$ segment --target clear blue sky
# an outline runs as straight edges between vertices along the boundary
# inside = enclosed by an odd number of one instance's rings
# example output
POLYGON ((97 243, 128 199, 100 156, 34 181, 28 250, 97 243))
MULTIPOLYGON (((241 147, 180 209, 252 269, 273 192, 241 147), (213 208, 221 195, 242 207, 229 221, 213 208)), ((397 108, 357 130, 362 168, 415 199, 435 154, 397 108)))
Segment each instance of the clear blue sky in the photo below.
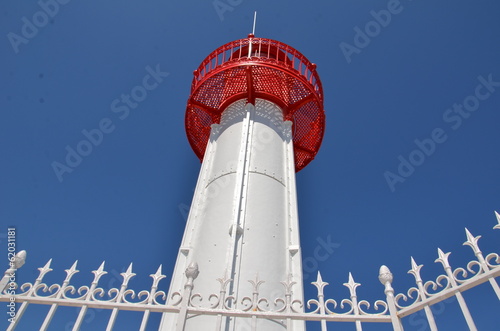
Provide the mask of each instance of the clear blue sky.
MULTIPOLYGON (((393 285, 398 293, 415 283, 408 273, 411 255, 424 266, 422 276, 428 281, 444 271, 435 262, 438 247, 453 252, 449 260, 455 268, 474 258, 470 249, 463 246, 466 225, 473 234, 483 236, 479 242, 484 254, 499 250, 500 231, 491 229, 496 223, 493 210, 500 210, 500 127, 500 24, 497 0, 438 2, 428 0, 324 1, 219 1, 233 4, 218 13, 212 0, 170 1, 72 1, 47 8, 54 16, 46 20, 38 1, 3 1, 0 5, 0 244, 6 252, 6 226, 17 228, 17 247, 28 251, 28 261, 18 274, 20 282, 34 281, 42 265, 53 257, 52 271, 45 279, 50 283, 63 281, 66 269, 78 258, 80 273, 73 278, 78 285, 90 284, 93 270, 105 259, 108 273, 101 286, 119 286, 115 276, 132 262, 137 275, 130 283, 136 290, 150 287, 149 275, 162 263, 165 276, 163 290, 168 286, 200 165, 185 137, 183 119, 193 71, 209 52, 229 41, 245 37, 250 32, 254 9, 259 12, 256 35, 288 43, 316 63, 324 86, 327 126, 323 144, 316 159, 297 175, 303 258, 308 258, 307 281, 312 281, 318 268, 329 285, 325 294, 338 300, 349 297, 344 284, 350 271, 359 284, 358 297, 372 301, 384 298, 383 289, 377 278, 380 265, 388 265, 395 276, 393 285), (86 148, 84 131, 100 127, 107 132, 81 161, 74 160, 72 170, 57 177, 52 162, 64 163, 69 149, 86 148), (146 97, 135 90, 141 102, 127 104, 119 97, 142 85, 144 76, 155 70, 161 73, 149 83, 146 97), (335 242, 335 247, 326 261, 312 260, 319 240, 335 242), (418 166, 399 166, 411 160, 418 166), (391 16, 379 14, 381 10, 389 10, 391 16), (29 30, 34 19, 39 26, 29 30)), ((493 330, 499 303, 488 283, 465 294, 480 330, 493 330)), ((435 307, 439 330, 467 330, 455 301, 435 307)), ((76 308, 61 308, 54 320, 54 330, 63 330, 76 316, 76 308)), ((120 312, 117 330, 137 330, 141 316, 120 312)), ((109 311, 93 311, 83 330, 103 329, 101 322, 108 319, 109 311)), ((19 330, 36 330, 42 322, 31 305, 19 330)), ((404 321, 405 330, 424 330, 422 314, 404 321)), ((364 330, 388 330, 388 325, 365 325, 364 330)), ((306 298, 314 297, 314 288, 306 283, 306 298)), ((1 307, 0 330, 7 324, 1 307)), ((341 324, 342 329, 354 331, 354 326, 341 324)), ((1 266, 6 268, 6 253, 1 266)))

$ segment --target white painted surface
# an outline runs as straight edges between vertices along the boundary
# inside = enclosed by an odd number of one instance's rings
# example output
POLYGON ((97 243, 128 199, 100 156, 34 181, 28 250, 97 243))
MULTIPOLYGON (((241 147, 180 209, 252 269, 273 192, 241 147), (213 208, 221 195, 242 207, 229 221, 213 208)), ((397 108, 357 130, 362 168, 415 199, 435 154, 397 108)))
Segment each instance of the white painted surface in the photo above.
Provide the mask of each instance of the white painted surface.
MULTIPOLYGON (((298 227, 293 146, 291 139, 291 122, 284 122, 281 109, 269 101, 257 99, 255 106, 241 99, 229 106, 223 113, 220 125, 213 125, 211 136, 204 158, 169 292, 181 291, 186 279, 184 271, 192 261, 198 264, 200 272, 194 283, 193 293, 199 293, 206 300, 200 305, 209 305, 206 301, 210 295, 219 293, 220 284, 216 279, 226 276, 234 280, 233 285, 227 295, 233 295, 239 303, 245 297, 252 297, 254 290, 249 280, 256 282, 256 277, 267 281, 259 286, 259 297, 271 298, 283 297, 285 292, 281 282, 289 280, 297 283, 293 288, 292 300, 303 300, 302 271, 298 227)), ((235 318, 223 318, 220 330, 263 330, 286 330, 286 321, 257 320, 253 326, 251 319, 235 318)), ((216 330, 217 316, 204 316, 187 318, 185 330, 216 330)), ((174 330, 178 316, 167 315, 162 324, 163 330, 174 330)), ((291 322, 290 330, 304 330, 304 322, 291 322)))

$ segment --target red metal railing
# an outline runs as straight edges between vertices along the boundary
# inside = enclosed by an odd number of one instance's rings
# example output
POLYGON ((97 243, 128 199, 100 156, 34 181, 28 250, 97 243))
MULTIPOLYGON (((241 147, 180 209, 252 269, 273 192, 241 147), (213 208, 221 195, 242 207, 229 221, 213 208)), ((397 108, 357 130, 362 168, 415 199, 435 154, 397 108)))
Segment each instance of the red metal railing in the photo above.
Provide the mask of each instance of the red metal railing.
POLYGON ((283 67, 283 66, 297 73, 306 81, 314 87, 314 91, 323 99, 321 82, 316 71, 316 65, 312 63, 301 53, 288 45, 281 42, 269 39, 249 37, 250 38, 233 41, 222 46, 217 49, 208 56, 204 60, 194 72, 194 77, 192 87, 192 92, 199 86, 201 81, 209 74, 229 64, 233 64, 237 62, 246 62, 254 60, 263 61, 283 67), (252 47, 248 47, 251 43, 252 47))

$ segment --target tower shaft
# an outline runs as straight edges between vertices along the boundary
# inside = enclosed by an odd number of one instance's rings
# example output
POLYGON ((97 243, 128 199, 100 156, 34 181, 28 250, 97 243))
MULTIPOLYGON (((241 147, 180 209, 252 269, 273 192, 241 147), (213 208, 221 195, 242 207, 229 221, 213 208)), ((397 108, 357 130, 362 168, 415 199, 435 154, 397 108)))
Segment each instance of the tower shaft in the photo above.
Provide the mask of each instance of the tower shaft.
MULTIPOLYGON (((193 293, 200 293, 206 305, 210 294, 219 294, 222 285, 217 280, 233 279, 227 285, 227 295, 235 298, 226 302, 231 308, 246 309, 241 300, 245 297, 253 298, 256 291, 260 298, 268 298, 270 305, 278 297, 285 297, 285 285, 280 282, 297 282, 292 288, 292 300, 303 300, 301 253, 300 249, 295 176, 295 167, 292 134, 292 122, 284 121, 282 109, 272 102, 256 98, 255 104, 247 103, 246 99, 240 99, 227 107, 222 113, 220 124, 212 124, 210 135, 171 283, 170 293, 181 292, 186 279, 184 271, 193 261, 198 264, 200 273, 194 282, 193 293)), ((252 319, 200 315, 187 318, 185 330, 251 330, 252 319)), ((260 319, 255 322, 257 330, 304 330, 304 322, 285 322, 260 319)), ((167 313, 162 320, 162 330, 175 330, 177 315, 167 313)))

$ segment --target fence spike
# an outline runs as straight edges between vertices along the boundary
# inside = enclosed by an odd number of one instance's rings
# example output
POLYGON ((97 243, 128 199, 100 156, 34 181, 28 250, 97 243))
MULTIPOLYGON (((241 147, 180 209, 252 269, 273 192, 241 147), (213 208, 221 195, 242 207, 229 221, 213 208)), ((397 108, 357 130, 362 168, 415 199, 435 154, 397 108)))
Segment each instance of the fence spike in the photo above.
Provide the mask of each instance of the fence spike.
POLYGON ((495 213, 497 220, 498 224, 493 227, 493 229, 500 229, 500 215, 499 213, 495 211, 495 213))
POLYGON ((71 267, 70 270, 76 270, 77 265, 78 261, 79 260, 75 260, 75 261, 71 267))
POLYGON ((478 245, 478 241, 481 237, 480 235, 475 237, 473 236, 467 228, 465 228, 466 235, 467 239, 467 241, 462 244, 471 247, 476 255, 481 252, 478 245))
POLYGON ((449 263, 448 258, 451 253, 451 252, 444 253, 439 247, 438 250, 438 256, 439 256, 435 261, 436 263, 439 262, 442 264, 445 269, 450 268, 451 270, 451 267, 449 263))
POLYGON ((120 275, 122 275, 124 279, 123 280, 122 286, 127 286, 130 279, 134 277, 136 274, 132 272, 132 263, 130 263, 130 264, 125 272, 120 273, 120 275))
POLYGON ((414 256, 409 257, 411 258, 411 261, 412 269, 416 269, 417 267, 417 265, 413 257, 414 256))
POLYGON ((70 268, 71 269, 65 269, 65 271, 67 274, 66 278, 64 282, 69 283, 69 282, 73 275, 79 272, 80 271, 76 269, 78 260, 76 260, 70 268))
POLYGON ((103 261, 97 270, 93 270, 92 272, 94 275, 94 279, 92 283, 93 284, 97 285, 100 278, 101 277, 106 274, 108 273, 105 271, 104 270, 105 261, 103 261))
POLYGON ((160 264, 155 274, 156 275, 161 275, 162 271, 162 264, 160 264))
POLYGON ((105 262, 104 260, 96 271, 99 272, 103 272, 104 270, 105 262))
POLYGON ((166 276, 162 274, 162 265, 160 264, 155 274, 150 274, 150 278, 151 276, 153 279, 153 286, 157 286, 160 280, 164 278, 166 278, 166 276))
POLYGON ((52 257, 42 268, 38 268, 38 269, 40 272, 40 273, 37 279, 39 281, 41 281, 45 275, 47 273, 53 270, 50 267, 52 261, 52 257))
POLYGON ((317 276, 317 282, 319 282, 317 283, 322 282, 322 277, 320 271, 318 271, 317 276))
POLYGON ((226 268, 222 277, 216 279, 221 285, 221 291, 225 291, 227 284, 233 280, 228 277, 228 273, 227 268, 226 268))
POLYGON ((37 268, 40 270, 41 269, 49 269, 51 265, 52 259, 51 257, 46 264, 41 268, 37 268))
POLYGON ((356 292, 356 288, 361 285, 360 283, 356 283, 354 280, 351 272, 349 272, 348 281, 349 282, 345 283, 342 284, 348 288, 349 288, 351 297, 355 297, 357 296, 356 292))
POLYGON ((297 282, 293 281, 293 275, 291 274, 289 274, 286 281, 279 282, 284 286, 285 290, 285 294, 286 296, 290 295, 291 296, 292 294, 292 290, 290 289, 294 286, 293 285, 297 284, 297 282))
POLYGON ((321 273, 318 270, 317 279, 315 282, 311 282, 311 284, 315 286, 317 288, 318 292, 318 296, 323 296, 323 290, 326 285, 330 285, 329 284, 328 282, 324 282, 322 279, 321 273))
POLYGON ((413 257, 411 257, 411 264, 412 268, 408 271, 408 273, 413 275, 417 283, 422 281, 420 273, 420 271, 423 266, 424 265, 418 265, 415 261, 413 257))

